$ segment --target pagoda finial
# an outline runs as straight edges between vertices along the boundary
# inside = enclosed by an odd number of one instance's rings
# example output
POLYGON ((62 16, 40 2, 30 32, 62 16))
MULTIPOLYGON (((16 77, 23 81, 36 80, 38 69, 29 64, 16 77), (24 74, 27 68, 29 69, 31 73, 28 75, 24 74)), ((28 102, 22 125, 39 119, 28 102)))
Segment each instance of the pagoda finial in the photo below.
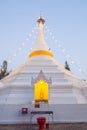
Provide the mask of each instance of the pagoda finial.
POLYGON ((39 29, 38 30, 38 38, 36 43, 33 49, 32 50, 32 51, 29 56, 30 57, 32 57, 42 55, 53 57, 53 55, 50 51, 49 48, 46 43, 44 37, 44 25, 45 21, 43 17, 41 15, 37 21, 39 29))
POLYGON ((44 25, 45 21, 43 17, 43 16, 40 15, 39 19, 37 21, 38 25, 39 23, 43 23, 44 25))

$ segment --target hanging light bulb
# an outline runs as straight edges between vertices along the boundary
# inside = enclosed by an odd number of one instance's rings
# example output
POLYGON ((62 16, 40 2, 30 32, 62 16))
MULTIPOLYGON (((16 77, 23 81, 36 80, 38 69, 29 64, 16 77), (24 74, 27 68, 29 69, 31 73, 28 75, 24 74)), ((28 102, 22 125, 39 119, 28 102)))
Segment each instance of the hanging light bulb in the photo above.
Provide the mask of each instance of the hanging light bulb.
POLYGON ((74 64, 75 63, 72 59, 71 63, 74 64))
POLYGON ((12 55, 15 57, 16 57, 16 54, 12 55))
POLYGON ((80 72, 83 70, 80 68, 77 70, 80 72))
POLYGON ((26 44, 22 43, 22 47, 23 46, 26 44))
POLYGON ((29 34, 29 37, 31 37, 31 34, 29 34))
POLYGON ((22 48, 18 48, 19 52, 22 48))

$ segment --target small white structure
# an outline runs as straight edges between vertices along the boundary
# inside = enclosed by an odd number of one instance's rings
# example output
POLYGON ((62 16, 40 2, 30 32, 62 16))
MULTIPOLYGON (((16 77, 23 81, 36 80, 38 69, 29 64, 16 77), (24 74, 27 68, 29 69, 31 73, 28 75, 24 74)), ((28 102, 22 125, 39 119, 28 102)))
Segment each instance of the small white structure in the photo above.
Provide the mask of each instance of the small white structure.
MULTIPOLYGON (((87 122, 87 82, 85 81, 80 80, 69 71, 67 70, 57 62, 54 58, 52 53, 46 43, 44 39, 44 24, 45 20, 41 17, 37 20, 39 27, 38 38, 33 48, 31 53, 29 55, 29 59, 23 64, 14 71, 10 73, 10 75, 5 78, 1 80, 0 85, 0 124, 20 123, 29 122, 30 120, 30 112, 33 111, 53 111, 54 122, 87 122), (40 84, 35 89, 35 84, 39 82, 39 81, 43 82, 47 85, 46 90, 46 94, 44 88, 45 86, 43 84, 39 91, 40 84), (21 112, 22 108, 28 108, 28 113, 24 116, 21 112), (35 103, 39 103, 39 108, 35 108, 35 103), (36 95, 35 97, 35 93, 36 91, 36 95)), ((35 121, 34 119, 33 117, 33 121, 35 121)), ((43 115, 46 116, 47 118, 47 115, 43 115)))

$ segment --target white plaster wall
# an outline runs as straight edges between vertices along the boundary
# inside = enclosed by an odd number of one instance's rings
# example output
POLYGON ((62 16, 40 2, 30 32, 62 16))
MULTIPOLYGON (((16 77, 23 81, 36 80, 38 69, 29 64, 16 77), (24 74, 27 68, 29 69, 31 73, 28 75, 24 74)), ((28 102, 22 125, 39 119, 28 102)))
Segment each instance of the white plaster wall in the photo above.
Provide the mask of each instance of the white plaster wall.
MULTIPOLYGON (((41 108, 42 111, 43 109, 44 111, 47 110, 45 111, 49 110, 53 111, 54 115, 53 113, 54 122, 87 122, 87 106, 85 103, 84 105, 80 104, 59 104, 57 105, 49 105, 49 107, 47 106, 42 105, 41 108)), ((0 124, 13 123, 29 123, 30 121, 30 111, 31 111, 35 110, 33 111, 41 110, 39 109, 33 107, 33 103, 32 105, 30 104, 11 105, 3 104, 4 105, 0 105, 0 124), (21 108, 23 107, 28 107, 29 111, 29 113, 24 115, 25 114, 21 114, 21 108)), ((49 121, 53 121, 52 120, 51 118, 46 115, 36 115, 38 116, 34 116, 32 119, 32 121, 36 121, 36 118, 39 116, 46 116, 47 120, 49 118, 49 121)))

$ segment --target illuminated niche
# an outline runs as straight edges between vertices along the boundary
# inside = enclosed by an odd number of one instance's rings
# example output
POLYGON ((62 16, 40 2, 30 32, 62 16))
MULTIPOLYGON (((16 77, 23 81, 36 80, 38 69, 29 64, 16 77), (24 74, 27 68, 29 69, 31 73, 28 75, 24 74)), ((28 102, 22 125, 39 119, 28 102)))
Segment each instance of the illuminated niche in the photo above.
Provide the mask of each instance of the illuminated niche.
POLYGON ((48 93, 48 83, 43 80, 40 80, 34 84, 34 100, 37 101, 48 101, 49 94, 48 93))

